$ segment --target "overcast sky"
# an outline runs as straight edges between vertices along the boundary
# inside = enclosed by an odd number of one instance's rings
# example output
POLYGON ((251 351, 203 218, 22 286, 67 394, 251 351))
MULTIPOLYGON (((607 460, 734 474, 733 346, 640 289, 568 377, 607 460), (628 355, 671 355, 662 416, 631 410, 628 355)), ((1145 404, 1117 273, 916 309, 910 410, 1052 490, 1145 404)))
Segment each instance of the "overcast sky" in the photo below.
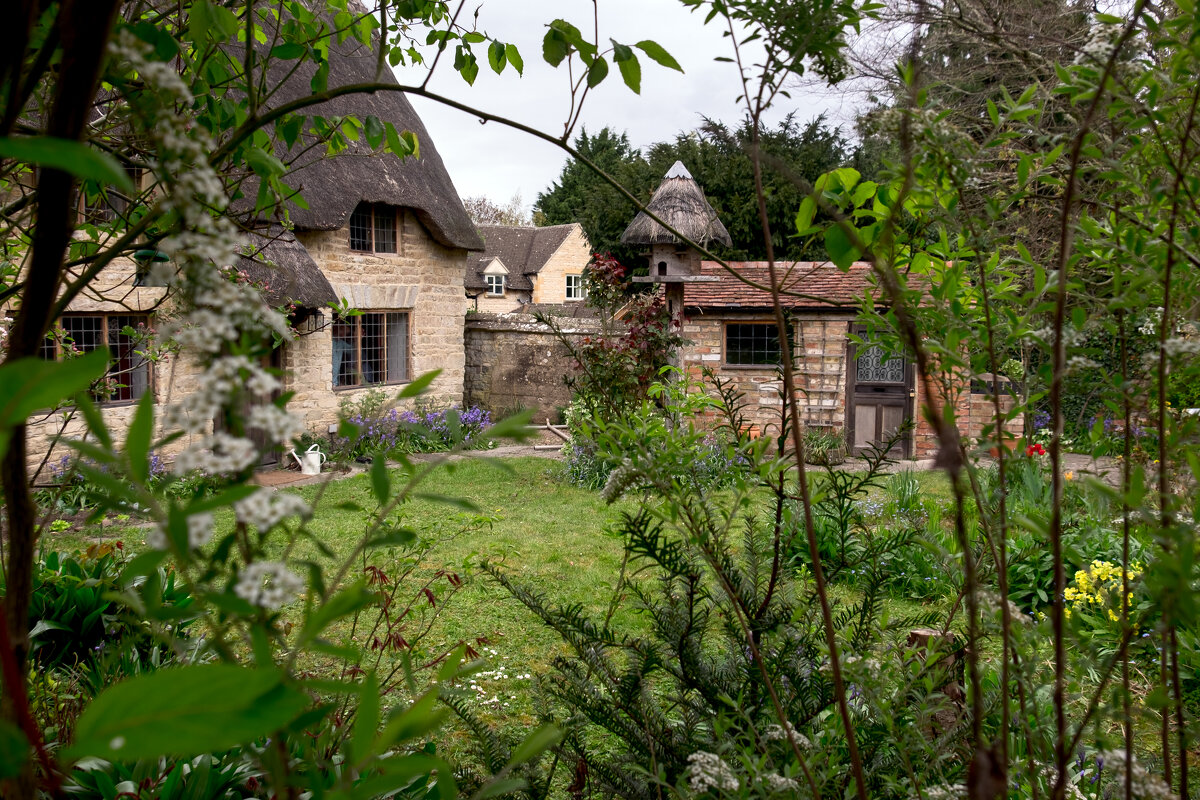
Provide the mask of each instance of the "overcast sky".
MULTIPOLYGON (((736 67, 712 60, 732 53, 717 20, 705 27, 702 14, 689 12, 678 0, 600 0, 601 41, 611 37, 626 45, 650 38, 665 47, 683 67, 685 75, 656 65, 638 51, 643 68, 642 94, 636 96, 623 84, 615 67, 603 84, 588 96, 581 122, 592 133, 607 125, 627 132, 634 146, 642 147, 697 127, 705 116, 736 124, 744 114, 735 102, 739 90, 736 67)), ((497 77, 486 64, 486 48, 475 46, 482 65, 473 88, 444 63, 430 87, 455 99, 559 135, 570 105, 566 68, 556 70, 543 62, 541 44, 547 22, 564 18, 589 35, 593 27, 591 0, 484 0, 479 13, 480 29, 520 47, 526 71, 522 79, 510 68, 497 77)), ((484 195, 503 203, 519 192, 527 208, 558 177, 567 156, 557 147, 495 123, 481 125, 477 119, 424 98, 412 98, 461 196, 484 195)), ((809 94, 782 100, 772 120, 794 109, 802 122, 825 112, 837 125, 849 121, 838 96, 809 94)), ((412 82, 417 76, 398 72, 401 82, 412 82)))

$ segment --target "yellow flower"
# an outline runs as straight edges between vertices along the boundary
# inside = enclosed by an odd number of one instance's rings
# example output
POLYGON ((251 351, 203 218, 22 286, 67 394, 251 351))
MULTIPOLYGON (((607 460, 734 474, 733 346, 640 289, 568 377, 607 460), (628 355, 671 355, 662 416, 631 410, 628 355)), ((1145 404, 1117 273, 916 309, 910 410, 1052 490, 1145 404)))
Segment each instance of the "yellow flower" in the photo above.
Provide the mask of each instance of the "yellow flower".
POLYGON ((1069 470, 1064 473, 1065 480, 1069 481, 1073 481, 1075 476, 1073 471, 1069 470))

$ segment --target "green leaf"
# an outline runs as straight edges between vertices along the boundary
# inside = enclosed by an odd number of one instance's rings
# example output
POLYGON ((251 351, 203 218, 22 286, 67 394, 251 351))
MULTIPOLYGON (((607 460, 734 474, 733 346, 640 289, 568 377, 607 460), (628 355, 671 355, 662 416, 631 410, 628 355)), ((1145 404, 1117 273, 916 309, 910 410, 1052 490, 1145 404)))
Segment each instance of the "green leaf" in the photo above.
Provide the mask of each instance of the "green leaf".
POLYGON ((125 452, 129 462, 130 475, 140 483, 145 483, 149 476, 149 455, 154 423, 154 392, 146 391, 138 402, 135 414, 128 430, 125 443, 125 452))
POLYGON ((250 147, 245 154, 245 160, 257 175, 265 178, 282 176, 288 169, 279 158, 259 147, 250 147))
POLYGON ((655 42, 650 40, 643 40, 635 45, 637 48, 642 50, 647 56, 660 65, 677 71, 683 73, 684 71, 677 61, 661 46, 655 42))
POLYGON ((587 83, 589 88, 593 88, 600 84, 608 75, 609 69, 608 64, 604 58, 598 56, 593 61, 587 75, 587 83))
POLYGON ((416 378, 402 389, 397 398, 399 400, 414 398, 418 397, 423 394, 428 390, 432 383, 441 373, 442 369, 438 369, 424 373, 416 378))
POLYGON ((373 457, 370 469, 370 479, 373 492, 377 502, 381 506, 387 503, 391 491, 390 476, 387 466, 386 459, 383 455, 378 454, 373 457))
POLYGON ((505 418, 495 423, 487 432, 489 437, 498 438, 509 438, 519 441, 529 438, 532 434, 530 427, 534 411, 529 409, 505 418))
POLYGON ((353 763, 362 764, 373 751, 372 746, 380 727, 380 689, 375 672, 370 671, 361 687, 359 704, 350 741, 353 763))
POLYGON ((498 41, 494 41, 489 45, 488 52, 489 65, 496 74, 501 74, 507 62, 507 53, 505 45, 498 41))
POLYGON ((543 39, 543 59, 552 66, 557 67, 567 56, 570 49, 567 41, 559 30, 551 26, 543 39))
POLYGON ((361 580, 346 587, 314 610, 312 614, 305 622, 298 644, 303 645, 319 636, 327 627, 338 619, 351 615, 375 601, 377 595, 367 589, 361 580))
POLYGON ((291 42, 278 45, 271 49, 270 54, 271 58, 282 60, 294 60, 300 58, 308 52, 307 46, 299 43, 291 42))
POLYGON ((163 670, 121 681, 102 692, 84 711, 76 723, 75 742, 65 753, 71 761, 90 756, 111 760, 131 760, 169 756, 187 757, 228 749, 266 736, 286 725, 311 704, 306 694, 283 684, 283 674, 275 669, 249 669, 227 664, 205 664, 163 670))
POLYGON ((0 781, 17 776, 32 753, 27 737, 15 726, 7 720, 0 720, 0 781))
POLYGON ((494 780, 486 784, 473 795, 473 800, 485 800, 488 798, 514 794, 522 789, 526 786, 526 781, 518 778, 508 778, 502 779, 494 780))
POLYGON ((828 255, 835 265, 844 270, 849 268, 850 266, 861 253, 854 247, 848 235, 843 229, 841 225, 836 224, 830 226, 825 232, 825 245, 828 255))
POLYGON ((11 159, 45 168, 61 170, 81 179, 112 185, 129 194, 133 194, 137 191, 131 179, 116 159, 109 154, 92 148, 82 142, 45 136, 31 137, 0 137, 0 158, 11 159))
POLYGON ((64 362, 47 361, 36 358, 25 358, 0 366, 0 453, 6 451, 12 426, 22 423, 35 411, 57 407, 62 401, 86 390, 108 370, 109 356, 106 348, 99 348, 76 359, 64 362))
POLYGON ((561 730, 552 724, 546 724, 533 731, 514 751, 508 765, 511 768, 531 760, 540 755, 561 741, 563 734, 561 730))
POLYGON ((510 43, 505 46, 506 56, 508 62, 512 64, 519 74, 523 76, 523 60, 518 49, 515 45, 510 43))
POLYGON ((81 413, 87 424, 87 429, 95 438, 100 447, 108 452, 112 450, 112 439, 102 415, 91 398, 87 393, 81 392, 76 395, 74 402, 76 409, 81 413))
POLYGON ((618 66, 625 84, 636 94, 640 94, 641 76, 641 68, 636 55, 632 48, 613 41, 614 51, 613 56, 618 66))
POLYGON ((810 229, 817 209, 817 206, 812 197, 805 197, 801 202, 800 206, 795 218, 795 226, 798 234, 802 234, 810 229))
POLYGON ((986 102, 988 115, 994 127, 999 127, 999 113, 996 105, 991 99, 987 99, 986 102))
POLYGON ((379 148, 386 138, 386 131, 382 122, 375 115, 368 115, 364 123, 366 137, 368 145, 374 150, 379 148))

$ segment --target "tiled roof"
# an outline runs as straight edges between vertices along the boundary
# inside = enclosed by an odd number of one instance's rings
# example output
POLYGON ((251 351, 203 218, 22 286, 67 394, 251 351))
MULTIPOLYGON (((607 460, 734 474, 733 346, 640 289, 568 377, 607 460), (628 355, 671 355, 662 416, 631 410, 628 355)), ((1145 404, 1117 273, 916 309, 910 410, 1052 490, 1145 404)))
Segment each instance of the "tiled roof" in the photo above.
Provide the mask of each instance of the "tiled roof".
MULTIPOLYGON (((783 305, 790 308, 855 308, 866 292, 875 293, 870 264, 856 261, 845 273, 830 262, 776 262, 776 274, 781 279, 783 289, 790 293, 781 297, 783 305)), ((772 307, 771 293, 746 284, 732 276, 716 262, 706 261, 702 263, 702 275, 719 277, 716 282, 685 283, 685 305, 689 307, 762 309, 772 307)), ((768 262, 729 262, 729 266, 740 275, 761 286, 768 286, 770 282, 768 262)))
POLYGON ((466 267, 465 286, 470 289, 486 287, 482 272, 494 258, 499 258, 509 271, 505 286, 514 290, 532 291, 533 285, 531 277, 540 271, 578 225, 578 223, 543 227, 479 226, 478 230, 484 241, 485 251, 469 253, 466 267))

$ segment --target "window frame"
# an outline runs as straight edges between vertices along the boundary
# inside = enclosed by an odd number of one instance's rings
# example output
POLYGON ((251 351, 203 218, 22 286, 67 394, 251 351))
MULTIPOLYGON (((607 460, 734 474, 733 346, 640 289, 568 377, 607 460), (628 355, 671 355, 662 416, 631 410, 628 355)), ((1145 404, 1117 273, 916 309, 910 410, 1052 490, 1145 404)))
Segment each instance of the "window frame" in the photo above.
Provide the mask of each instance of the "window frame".
POLYGON ((339 367, 333 360, 336 356, 336 347, 331 347, 331 387, 334 392, 366 389, 381 386, 403 385, 412 382, 412 309, 368 309, 359 314, 341 319, 335 313, 330 328, 331 342, 336 343, 337 326, 341 324, 353 324, 355 329, 354 362, 358 382, 350 384, 338 384, 339 367), (362 325, 364 318, 374 315, 382 317, 384 325, 380 337, 383 344, 379 357, 385 376, 387 371, 388 357, 387 341, 388 337, 388 316, 393 315, 404 315, 405 322, 404 351, 404 378, 397 380, 386 379, 379 382, 366 382, 362 367, 363 339, 362 325))
MULTIPOLYGON (((779 339, 778 325, 772 321, 729 320, 722 323, 721 362, 723 368, 742 369, 774 369, 782 365, 783 349, 782 343, 779 339), (729 361, 731 350, 729 343, 730 329, 734 326, 775 329, 775 340, 779 356, 778 360, 771 362, 757 362, 751 363, 729 361)), ((789 341, 794 344, 793 323, 789 319, 788 323, 789 341)))
POLYGON ((506 276, 503 274, 498 274, 494 273, 490 274, 485 273, 484 276, 485 285, 487 289, 486 294, 490 297, 500 297, 504 296, 507 286, 506 276), (495 291, 494 281, 498 280, 499 291, 495 291))
POLYGON ((348 244, 351 252, 384 255, 401 255, 402 247, 402 220, 400 207, 386 204, 361 202, 353 209, 347 223, 348 227, 348 244), (394 235, 393 250, 378 250, 378 219, 385 215, 390 216, 393 226, 392 231, 394 235), (369 247, 365 248, 356 247, 354 229, 356 215, 364 208, 369 218, 369 224, 366 229, 369 236, 369 247))
MULTIPOLYGON (((141 321, 148 329, 152 323, 152 314, 121 310, 117 311, 77 312, 66 312, 54 321, 55 328, 61 327, 62 319, 98 318, 102 320, 102 330, 104 335, 102 345, 108 348, 111 354, 115 355, 113 337, 110 321, 115 318, 131 318, 130 324, 135 327, 141 321)), ((118 371, 117 375, 134 375, 138 369, 145 369, 145 386, 142 393, 129 399, 108 399, 102 394, 90 393, 94 403, 107 407, 135 406, 146 393, 155 394, 155 372, 152 361, 143 357, 140 363, 126 371, 118 371)), ((62 348, 59 339, 48 334, 44 339, 39 356, 48 361, 49 349, 53 348, 53 360, 62 361, 62 348)), ((119 354, 110 360, 110 366, 104 376, 105 380, 113 379, 113 368, 118 366, 120 359, 119 354)), ((116 382, 130 389, 132 395, 132 385, 116 378, 116 382)), ((118 328, 116 335, 121 335, 118 328)))
POLYGON ((140 195, 142 182, 145 171, 142 167, 126 166, 125 171, 135 187, 135 195, 129 196, 112 186, 100 186, 95 205, 89 203, 85 188, 81 185, 77 187, 76 212, 79 223, 94 226, 109 225, 120 220, 126 220, 131 209, 140 195))
POLYGON ((579 302, 586 299, 586 295, 583 277, 583 274, 565 274, 565 293, 564 297, 567 302, 579 302), (576 295, 572 297, 572 279, 575 279, 575 288, 576 295))

